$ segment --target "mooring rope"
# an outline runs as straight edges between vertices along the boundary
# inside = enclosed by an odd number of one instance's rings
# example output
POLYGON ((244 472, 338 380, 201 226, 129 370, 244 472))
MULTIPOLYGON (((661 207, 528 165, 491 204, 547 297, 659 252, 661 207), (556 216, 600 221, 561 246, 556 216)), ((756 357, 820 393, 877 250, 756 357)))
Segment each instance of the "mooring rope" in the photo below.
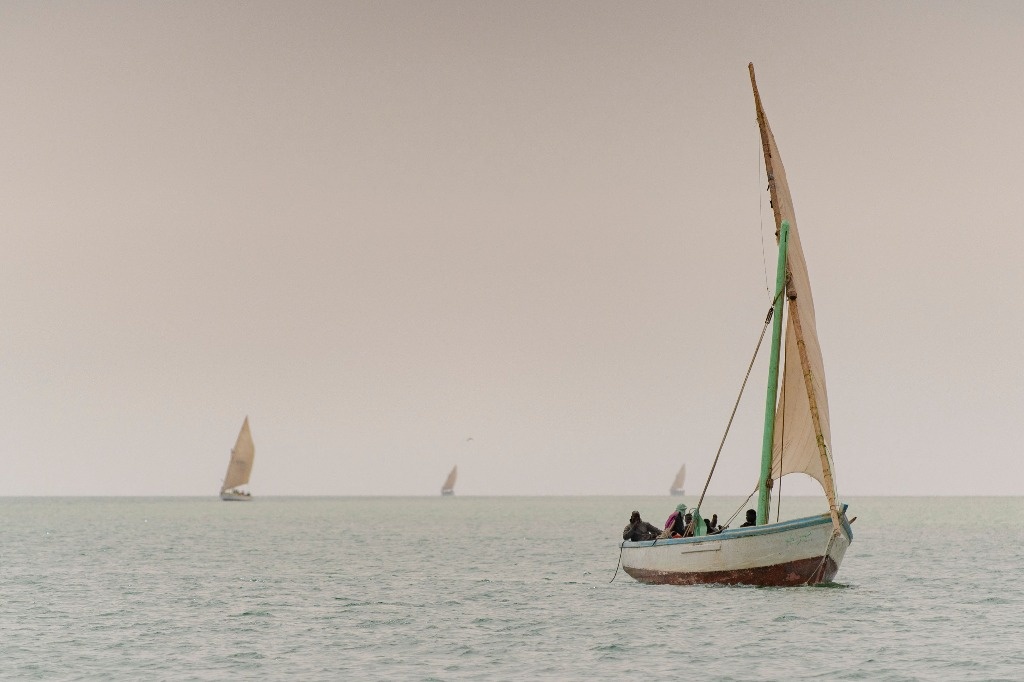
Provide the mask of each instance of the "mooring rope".
POLYGON ((621 564, 622 553, 624 545, 625 539, 620 545, 620 551, 618 560, 616 568, 612 578, 608 583, 612 583, 617 575, 617 573, 621 564))
POLYGON ((820 571, 822 579, 824 576, 824 568, 828 559, 829 552, 830 552, 835 540, 838 536, 838 530, 833 529, 830 539, 820 563, 813 573, 811 573, 808 579, 805 583, 805 585, 810 585, 820 571))
POLYGON ((728 527, 738 514, 747 504, 754 494, 758 492, 758 486, 756 486, 752 492, 741 504, 733 513, 725 524, 721 526, 724 531, 728 527))

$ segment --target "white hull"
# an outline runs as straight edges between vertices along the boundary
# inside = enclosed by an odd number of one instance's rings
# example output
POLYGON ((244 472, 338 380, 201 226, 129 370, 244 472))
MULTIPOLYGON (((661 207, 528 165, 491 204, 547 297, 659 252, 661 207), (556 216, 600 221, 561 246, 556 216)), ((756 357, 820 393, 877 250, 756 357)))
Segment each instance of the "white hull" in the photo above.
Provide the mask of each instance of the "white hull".
POLYGON ((833 527, 829 514, 754 527, 731 529, 717 535, 643 542, 623 542, 622 565, 625 572, 640 582, 656 584, 696 584, 713 583, 779 586, 828 583, 836 575, 846 550, 852 540, 852 531, 846 519, 844 504, 842 516, 842 531, 833 539, 833 527))
POLYGON ((250 501, 252 495, 229 491, 220 492, 220 499, 224 501, 250 501))

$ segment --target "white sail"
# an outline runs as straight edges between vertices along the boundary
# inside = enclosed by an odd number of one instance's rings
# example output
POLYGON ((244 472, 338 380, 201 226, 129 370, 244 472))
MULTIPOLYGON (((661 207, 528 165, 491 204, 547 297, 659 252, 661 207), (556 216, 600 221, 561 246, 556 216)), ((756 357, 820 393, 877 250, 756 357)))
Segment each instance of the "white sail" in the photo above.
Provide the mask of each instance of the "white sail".
POLYGON ((240 431, 234 447, 231 452, 231 456, 223 484, 220 493, 248 484, 254 459, 254 446, 247 417, 246 416, 240 431))
POLYGON ((671 486, 670 490, 682 490, 684 485, 685 479, 686 469, 685 464, 683 464, 677 474, 671 486))
POLYGON ((453 492, 457 477, 457 466, 456 464, 448 475, 442 487, 442 493, 449 493, 453 492))
POLYGON ((785 219, 789 224, 787 259, 787 304, 785 358, 775 422, 771 478, 777 478, 790 473, 805 473, 820 482, 831 504, 836 501, 831 454, 831 436, 823 360, 816 330, 814 307, 807 267, 797 227, 795 212, 782 161, 772 133, 755 89, 755 95, 763 141, 766 148, 766 162, 777 229, 785 219), (810 403, 809 389, 814 398, 825 454, 823 459, 819 446, 810 403), (798 344, 797 325, 801 332, 810 383, 806 380, 798 344))

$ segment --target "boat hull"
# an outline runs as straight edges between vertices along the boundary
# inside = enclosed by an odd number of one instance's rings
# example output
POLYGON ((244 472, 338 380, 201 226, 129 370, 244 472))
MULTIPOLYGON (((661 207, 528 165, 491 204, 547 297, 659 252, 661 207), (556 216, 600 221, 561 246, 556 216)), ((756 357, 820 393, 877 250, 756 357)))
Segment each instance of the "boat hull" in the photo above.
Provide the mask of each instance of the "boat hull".
POLYGON ((247 494, 243 494, 235 492, 222 492, 220 495, 220 499, 223 501, 251 501, 251 495, 247 494))
POLYGON ((833 537, 833 525, 828 514, 761 526, 728 530, 716 535, 682 539, 671 539, 643 542, 624 542, 622 548, 622 566, 624 571, 639 582, 651 584, 740 584, 760 586, 784 586, 813 585, 831 582, 837 573, 852 538, 852 531, 846 518, 844 505, 841 521, 842 531, 833 537))
POLYGON ((684 489, 679 489, 671 488, 669 494, 672 496, 685 496, 685 492, 684 489))
POLYGON ((448 496, 453 496, 455 491, 451 490, 441 490, 441 495, 445 497, 448 496))

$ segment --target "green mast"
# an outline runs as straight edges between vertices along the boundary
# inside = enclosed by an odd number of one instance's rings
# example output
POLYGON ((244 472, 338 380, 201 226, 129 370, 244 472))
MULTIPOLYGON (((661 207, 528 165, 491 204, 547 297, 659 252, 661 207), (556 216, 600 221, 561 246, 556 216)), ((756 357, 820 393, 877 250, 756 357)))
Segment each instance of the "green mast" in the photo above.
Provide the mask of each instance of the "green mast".
POLYGON ((757 524, 762 525, 768 522, 770 496, 768 482, 771 472, 777 395, 782 324, 782 308, 783 292, 786 285, 788 237, 789 225, 788 220, 782 220, 780 230, 776 286, 773 307, 773 331, 767 391, 760 476, 758 486, 757 524))

